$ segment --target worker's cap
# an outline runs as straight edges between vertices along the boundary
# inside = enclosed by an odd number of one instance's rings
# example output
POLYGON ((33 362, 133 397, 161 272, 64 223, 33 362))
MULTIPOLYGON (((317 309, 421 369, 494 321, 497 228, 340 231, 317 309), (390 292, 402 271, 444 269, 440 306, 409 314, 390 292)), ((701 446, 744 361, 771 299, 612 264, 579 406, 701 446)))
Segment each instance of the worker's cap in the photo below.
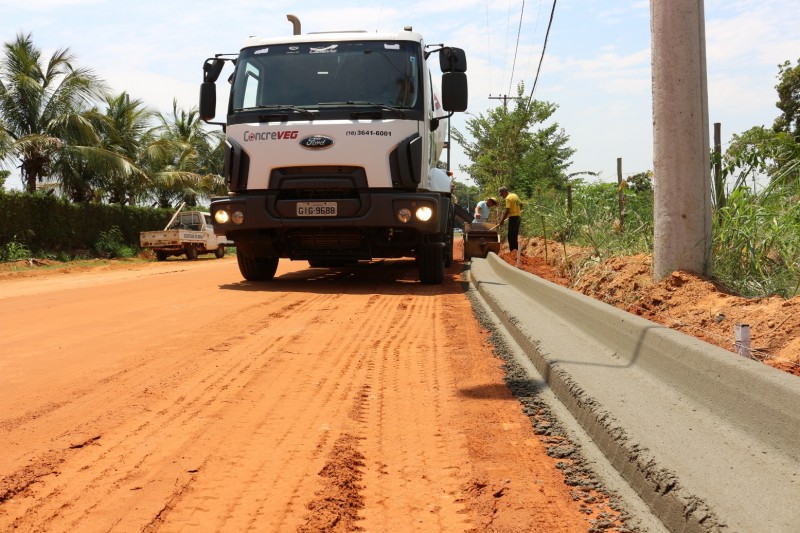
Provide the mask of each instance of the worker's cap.
POLYGON ((487 199, 495 204, 499 203, 498 202, 496 198, 495 197, 491 197, 487 199))
POLYGON ((499 189, 499 193, 501 194, 508 191, 507 187, 504 186, 499 189))

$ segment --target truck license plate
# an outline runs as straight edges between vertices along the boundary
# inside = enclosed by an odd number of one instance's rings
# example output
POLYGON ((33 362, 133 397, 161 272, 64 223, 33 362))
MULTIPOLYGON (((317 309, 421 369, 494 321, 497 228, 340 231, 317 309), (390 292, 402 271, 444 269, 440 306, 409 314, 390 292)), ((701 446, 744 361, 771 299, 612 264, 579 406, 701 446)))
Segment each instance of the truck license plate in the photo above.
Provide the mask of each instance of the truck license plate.
POLYGON ((337 216, 337 202, 297 202, 297 216, 303 217, 304 216, 310 217, 321 216, 337 216))

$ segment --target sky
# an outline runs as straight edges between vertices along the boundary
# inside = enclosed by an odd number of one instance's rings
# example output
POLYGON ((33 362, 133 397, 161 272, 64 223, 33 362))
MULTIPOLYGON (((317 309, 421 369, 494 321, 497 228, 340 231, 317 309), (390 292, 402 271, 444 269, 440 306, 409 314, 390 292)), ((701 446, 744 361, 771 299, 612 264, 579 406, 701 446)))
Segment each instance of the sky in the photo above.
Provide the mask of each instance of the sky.
MULTIPOLYGON (((303 33, 340 30, 397 31, 408 25, 423 35, 427 43, 441 43, 465 49, 468 58, 469 112, 477 115, 502 104, 502 95, 516 95, 516 84, 524 81, 529 96, 537 72, 552 6, 552 0, 453 0, 390 2, 375 0, 370 2, 340 1, 171 0, 126 2, 103 0, 0 0, 0 43, 11 43, 18 33, 29 34, 47 58, 57 49, 70 48, 80 66, 92 68, 117 93, 124 91, 162 112, 170 112, 174 100, 185 110, 197 105, 203 61, 217 52, 235 53, 248 36, 279 37, 293 32, 285 14, 299 16, 303 33)), ((652 116, 649 0, 559 0, 556 7, 534 97, 559 106, 552 118, 563 128, 575 153, 568 172, 598 171, 600 181, 616 181, 617 158, 622 158, 623 174, 628 175, 652 169, 652 116)), ((721 122, 723 149, 733 135, 758 125, 771 126, 780 111, 775 107, 778 64, 800 58, 800 13, 796 0, 705 0, 710 131, 714 122, 721 122)), ((457 180, 472 183, 460 167, 470 163, 454 141, 450 161, 457 180)), ((463 132, 467 114, 456 114, 451 125, 463 132)), ((18 173, 5 186, 20 189, 18 173)))

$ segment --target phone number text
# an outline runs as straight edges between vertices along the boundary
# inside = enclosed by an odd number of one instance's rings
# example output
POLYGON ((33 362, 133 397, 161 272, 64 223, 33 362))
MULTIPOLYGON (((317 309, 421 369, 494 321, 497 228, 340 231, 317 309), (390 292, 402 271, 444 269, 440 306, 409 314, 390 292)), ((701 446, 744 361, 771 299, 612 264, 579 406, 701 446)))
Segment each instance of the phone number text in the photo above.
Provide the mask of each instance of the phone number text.
POLYGON ((362 129, 358 130, 350 130, 346 131, 346 136, 376 136, 391 137, 393 132, 386 130, 365 130, 362 129))

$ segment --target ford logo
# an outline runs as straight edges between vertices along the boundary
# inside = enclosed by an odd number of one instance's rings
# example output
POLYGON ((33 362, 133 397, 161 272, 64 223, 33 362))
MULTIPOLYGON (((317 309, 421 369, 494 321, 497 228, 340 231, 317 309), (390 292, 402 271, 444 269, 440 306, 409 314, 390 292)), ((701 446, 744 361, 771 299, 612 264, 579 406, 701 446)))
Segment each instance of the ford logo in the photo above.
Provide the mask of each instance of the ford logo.
POLYGON ((331 147, 334 143, 333 139, 325 136, 317 135, 305 137, 299 143, 302 147, 307 149, 314 150, 326 149, 331 147))

